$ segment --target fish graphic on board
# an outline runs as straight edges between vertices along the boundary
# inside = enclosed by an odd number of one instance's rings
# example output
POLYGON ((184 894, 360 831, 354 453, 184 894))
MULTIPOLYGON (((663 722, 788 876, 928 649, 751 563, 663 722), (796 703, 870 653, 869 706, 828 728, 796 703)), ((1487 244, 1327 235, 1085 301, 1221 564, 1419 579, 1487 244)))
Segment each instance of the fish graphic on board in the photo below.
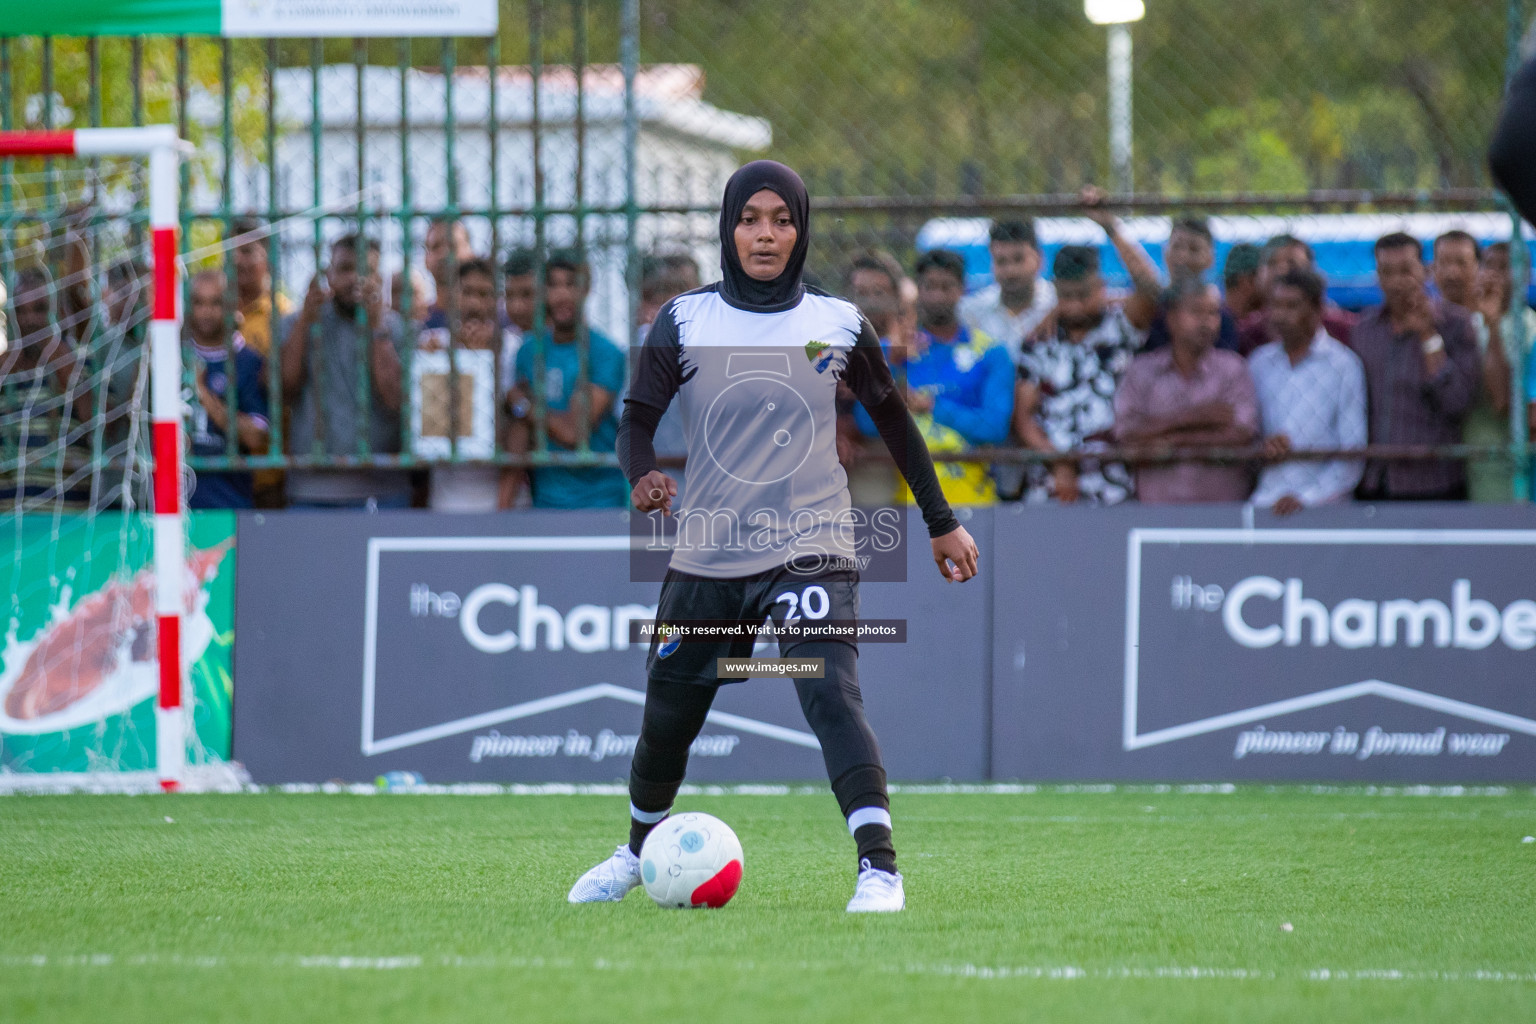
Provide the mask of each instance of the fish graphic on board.
MULTIPOLYGON (((89 696, 128 663, 147 663, 156 660, 155 576, 148 567, 127 580, 112 580, 77 603, 67 616, 47 627, 37 640, 4 700, 4 712, 10 719, 24 721, 54 714, 89 696)), ((201 588, 214 578, 234 543, 232 539, 207 549, 190 551, 183 591, 184 612, 194 611, 201 588)))

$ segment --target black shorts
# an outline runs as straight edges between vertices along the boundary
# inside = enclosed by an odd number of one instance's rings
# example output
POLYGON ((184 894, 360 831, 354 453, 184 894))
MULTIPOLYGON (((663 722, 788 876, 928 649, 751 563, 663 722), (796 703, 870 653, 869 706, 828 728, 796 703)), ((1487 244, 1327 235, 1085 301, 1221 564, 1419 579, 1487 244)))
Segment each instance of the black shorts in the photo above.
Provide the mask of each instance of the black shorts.
MULTIPOLYGON (((807 573, 783 566, 746 577, 722 578, 705 577, 669 569, 663 580, 656 621, 663 623, 690 620, 743 621, 757 624, 771 617, 776 626, 798 620, 810 623, 823 619, 851 624, 857 621, 859 573, 855 569, 839 568, 807 573)), ((756 643, 749 638, 714 641, 691 640, 673 641, 662 654, 662 638, 658 635, 651 640, 647 661, 648 675, 653 678, 710 685, 740 680, 719 680, 715 662, 721 657, 749 658, 756 643)), ((779 636, 780 656, 788 656, 793 649, 809 641, 803 638, 779 636)), ((857 648, 854 639, 841 640, 857 648)))

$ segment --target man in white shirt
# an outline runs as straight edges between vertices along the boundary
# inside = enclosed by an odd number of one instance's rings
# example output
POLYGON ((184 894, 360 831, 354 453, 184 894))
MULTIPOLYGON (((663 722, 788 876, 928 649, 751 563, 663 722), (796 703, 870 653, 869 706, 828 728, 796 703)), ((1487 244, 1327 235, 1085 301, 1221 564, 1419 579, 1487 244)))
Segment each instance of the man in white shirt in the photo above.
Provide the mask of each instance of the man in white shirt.
POLYGON ((1052 283, 1038 279, 1042 261, 1032 220, 994 222, 991 227, 989 248, 995 283, 963 299, 959 307, 960 318, 967 327, 984 333, 1005 345, 1015 364, 1019 362, 1022 346, 1055 306, 1056 294, 1052 283))
MULTIPOLYGON (((461 411, 470 409, 473 403, 488 402, 494 410, 500 403, 497 396, 507 394, 511 380, 511 369, 522 334, 498 329, 493 265, 486 259, 471 257, 456 266, 456 306, 459 319, 459 333, 456 346, 451 342, 449 327, 423 329, 418 350, 424 353, 447 350, 462 353, 489 353, 490 376, 484 394, 477 393, 476 380, 468 374, 460 374, 457 383, 461 411)), ((505 506, 503 478, 507 471, 497 467, 450 464, 431 467, 429 508, 450 512, 493 512, 505 506)), ((472 437, 474 430, 470 423, 458 422, 459 444, 486 439, 472 437)), ((433 429, 446 432, 451 424, 437 423, 433 429)), ((418 393, 418 404, 425 399, 418 393)))
MULTIPOLYGON (((1032 219, 1017 221, 995 221, 991 224, 989 246, 994 283, 961 300, 958 309, 960 321, 970 329, 988 335, 1004 346, 1016 367, 1021 367, 1024 347, 1055 307, 1057 298, 1053 283, 1038 278, 1042 260, 1032 219)), ((991 467, 1000 495, 1009 498, 1017 497, 1025 485, 1025 467, 1017 464, 999 464, 991 467)))
MULTIPOLYGON (((1249 358, 1249 366, 1258 396, 1267 456, 1278 461, 1294 450, 1360 448, 1368 442, 1365 373, 1358 355, 1329 335, 1322 325, 1324 287, 1320 278, 1309 270, 1296 268, 1271 281, 1265 309, 1272 331, 1280 340, 1261 345, 1249 358)), ((1275 462, 1264 469, 1251 503, 1282 515, 1330 502, 1348 500, 1361 477, 1363 464, 1355 460, 1275 462)))

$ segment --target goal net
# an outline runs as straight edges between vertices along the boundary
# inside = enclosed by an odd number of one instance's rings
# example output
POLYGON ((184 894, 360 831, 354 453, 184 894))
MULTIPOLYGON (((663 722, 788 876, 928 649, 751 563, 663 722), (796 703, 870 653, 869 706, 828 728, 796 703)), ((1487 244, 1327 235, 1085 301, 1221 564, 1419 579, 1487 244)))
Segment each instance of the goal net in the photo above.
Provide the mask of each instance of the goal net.
POLYGON ((173 131, 153 128, 49 133, 0 133, 0 285, 5 291, 0 329, 0 571, 11 594, 0 645, 0 788, 177 788, 228 758, 230 622, 217 622, 219 605, 232 606, 232 517, 188 522, 181 503, 181 381, 176 217, 177 149, 173 131))

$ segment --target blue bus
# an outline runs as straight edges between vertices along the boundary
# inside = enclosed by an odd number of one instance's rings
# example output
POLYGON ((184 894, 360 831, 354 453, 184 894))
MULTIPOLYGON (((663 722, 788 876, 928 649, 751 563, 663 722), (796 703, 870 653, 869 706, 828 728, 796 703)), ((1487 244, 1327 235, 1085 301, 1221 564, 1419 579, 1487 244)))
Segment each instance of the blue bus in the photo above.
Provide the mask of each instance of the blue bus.
MULTIPOLYGON (((1216 261, 1213 275, 1218 281, 1229 250, 1237 243, 1262 244, 1275 235, 1291 234, 1312 245, 1331 300, 1344 308, 1357 310, 1380 302, 1380 294, 1375 280, 1373 245, 1380 236, 1402 230, 1423 241, 1426 260, 1430 258, 1433 239, 1446 231, 1461 228, 1484 244, 1511 239, 1511 216, 1500 213, 1414 213, 1410 214, 1309 214, 1289 216, 1216 216, 1209 221, 1216 244, 1216 261)), ((969 291, 992 283, 988 236, 990 221, 984 218, 938 218, 924 223, 915 240, 920 252, 943 247, 960 253, 966 261, 969 291)), ((1044 259, 1042 275, 1048 279, 1054 253, 1066 244, 1092 245, 1099 249, 1104 276, 1111 288, 1130 289, 1129 275, 1099 226, 1083 217, 1036 218, 1036 231, 1044 259)), ((1171 221, 1168 217, 1123 217, 1125 234, 1141 243, 1161 268, 1171 221)), ((1524 230, 1527 249, 1536 252, 1536 236, 1528 224, 1524 230)), ((1527 301, 1536 305, 1536 287, 1528 287, 1527 301)))

